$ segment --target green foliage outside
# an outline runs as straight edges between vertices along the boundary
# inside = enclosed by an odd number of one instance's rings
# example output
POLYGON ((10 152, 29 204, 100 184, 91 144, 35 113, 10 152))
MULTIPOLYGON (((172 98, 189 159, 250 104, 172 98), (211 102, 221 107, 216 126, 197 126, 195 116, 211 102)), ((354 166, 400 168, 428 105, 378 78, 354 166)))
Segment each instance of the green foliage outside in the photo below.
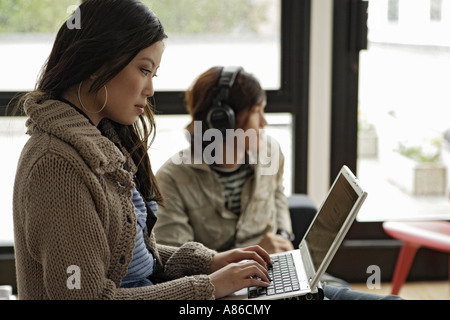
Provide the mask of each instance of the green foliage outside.
MULTIPOLYGON (((256 33, 258 24, 266 20, 266 5, 264 1, 240 0, 143 0, 160 18, 169 34, 225 33, 233 31, 256 33)), ((67 11, 70 6, 79 4, 80 0, 0 0, 0 33, 56 33, 59 28, 70 15, 67 11)))
POLYGON ((246 0, 144 0, 143 2, 147 4, 158 16, 161 20, 169 33, 182 34, 211 33, 227 33, 235 30, 255 32, 259 23, 265 21, 265 3, 246 0))
POLYGON ((69 6, 79 4, 78 0, 0 0, 0 33, 56 33, 63 23, 70 15, 67 11, 69 6))
POLYGON ((436 138, 426 141, 425 140, 419 145, 412 145, 409 143, 403 142, 399 142, 397 151, 402 155, 408 158, 421 163, 438 163, 441 159, 441 138, 436 138))

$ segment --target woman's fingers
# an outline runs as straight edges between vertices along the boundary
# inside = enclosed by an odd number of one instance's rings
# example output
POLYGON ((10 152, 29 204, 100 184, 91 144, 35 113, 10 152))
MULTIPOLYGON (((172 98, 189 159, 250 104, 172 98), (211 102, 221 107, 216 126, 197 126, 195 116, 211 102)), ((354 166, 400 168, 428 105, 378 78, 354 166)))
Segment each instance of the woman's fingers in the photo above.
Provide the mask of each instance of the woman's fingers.
MULTIPOLYGON (((253 262, 248 262, 249 265, 247 267, 244 272, 246 272, 248 278, 252 280, 256 280, 256 282, 262 281, 264 284, 266 287, 271 281, 270 276, 266 268, 261 266, 260 264, 253 262)), ((260 285, 258 286, 264 285, 262 284, 251 284, 254 285, 260 285)))
POLYGON ((270 283, 270 278, 266 268, 262 266, 256 261, 245 261, 247 262, 233 263, 217 271, 210 275, 213 284, 216 290, 215 294, 216 298, 220 298, 247 287, 256 286, 260 286, 267 287, 270 283))
POLYGON ((263 248, 258 245, 256 245, 254 246, 249 247, 242 249, 245 251, 252 253, 254 258, 252 259, 259 262, 260 264, 265 265, 266 263, 272 266, 273 262, 271 259, 269 254, 263 248))
POLYGON ((241 249, 235 249, 224 252, 218 253, 214 256, 210 268, 210 272, 214 272, 226 266, 231 263, 239 262, 245 260, 252 260, 258 262, 262 266, 266 267, 266 264, 272 265, 273 263, 270 258, 269 254, 263 249, 259 246, 255 245, 257 246, 253 246, 241 249))

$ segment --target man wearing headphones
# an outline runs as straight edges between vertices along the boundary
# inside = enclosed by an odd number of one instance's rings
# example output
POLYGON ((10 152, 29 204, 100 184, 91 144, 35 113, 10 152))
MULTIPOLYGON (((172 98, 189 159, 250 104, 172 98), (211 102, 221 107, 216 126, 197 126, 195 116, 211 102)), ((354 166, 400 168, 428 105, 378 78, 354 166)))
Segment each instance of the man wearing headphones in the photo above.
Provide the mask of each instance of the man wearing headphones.
POLYGON ((282 182, 284 158, 278 145, 263 135, 262 130, 267 123, 263 113, 266 103, 266 94, 256 78, 239 67, 214 67, 202 74, 185 94, 186 107, 192 118, 192 122, 188 127, 191 140, 191 148, 182 152, 183 161, 174 161, 174 156, 164 164, 156 175, 160 187, 166 199, 166 205, 159 208, 155 233, 159 243, 178 246, 190 241, 200 242, 210 248, 218 251, 258 244, 270 253, 292 250, 292 230, 288 206, 282 182))
MULTIPOLYGON (((158 221, 155 227, 155 233, 158 243, 179 246, 189 241, 197 241, 212 249, 218 251, 258 244, 270 254, 294 249, 291 242, 291 224, 288 206, 282 183, 284 159, 278 145, 263 135, 263 128, 267 123, 264 116, 264 111, 267 96, 256 79, 239 67, 221 68, 217 67, 209 70, 200 76, 186 93, 186 107, 192 118, 192 122, 188 127, 191 139, 191 148, 181 152, 167 161, 158 172, 156 177, 167 204, 158 210, 158 221), (202 161, 195 161, 198 152, 195 147, 200 145, 202 161), (266 170, 268 164, 275 163, 277 170, 266 170)), ((323 280, 325 299, 334 300, 357 300, 402 299, 391 295, 384 296, 351 290, 344 281, 325 274, 323 280)))

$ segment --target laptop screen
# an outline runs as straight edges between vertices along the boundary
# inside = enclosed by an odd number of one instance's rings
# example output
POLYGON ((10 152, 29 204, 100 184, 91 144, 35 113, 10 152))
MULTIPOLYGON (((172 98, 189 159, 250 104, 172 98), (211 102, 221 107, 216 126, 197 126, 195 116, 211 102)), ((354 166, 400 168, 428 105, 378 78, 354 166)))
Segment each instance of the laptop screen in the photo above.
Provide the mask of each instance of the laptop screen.
POLYGON ((322 205, 316 218, 313 222, 305 239, 307 243, 311 256, 315 270, 317 271, 332 245, 336 237, 343 225, 349 214, 359 198, 358 194, 347 179, 342 172, 338 176, 326 199, 322 205))

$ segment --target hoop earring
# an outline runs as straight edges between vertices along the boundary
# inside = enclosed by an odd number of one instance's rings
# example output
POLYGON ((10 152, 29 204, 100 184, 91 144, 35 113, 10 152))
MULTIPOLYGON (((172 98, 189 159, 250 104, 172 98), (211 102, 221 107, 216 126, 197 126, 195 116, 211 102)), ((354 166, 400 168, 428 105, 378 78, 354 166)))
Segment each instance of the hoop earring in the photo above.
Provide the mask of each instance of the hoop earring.
POLYGON ((81 99, 81 88, 83 81, 81 81, 78 88, 78 98, 79 102, 84 110, 89 113, 94 114, 98 114, 103 111, 106 106, 108 99, 108 93, 106 85, 104 85, 105 93, 105 101, 102 107, 99 111, 91 111, 86 108, 83 103, 81 99))

